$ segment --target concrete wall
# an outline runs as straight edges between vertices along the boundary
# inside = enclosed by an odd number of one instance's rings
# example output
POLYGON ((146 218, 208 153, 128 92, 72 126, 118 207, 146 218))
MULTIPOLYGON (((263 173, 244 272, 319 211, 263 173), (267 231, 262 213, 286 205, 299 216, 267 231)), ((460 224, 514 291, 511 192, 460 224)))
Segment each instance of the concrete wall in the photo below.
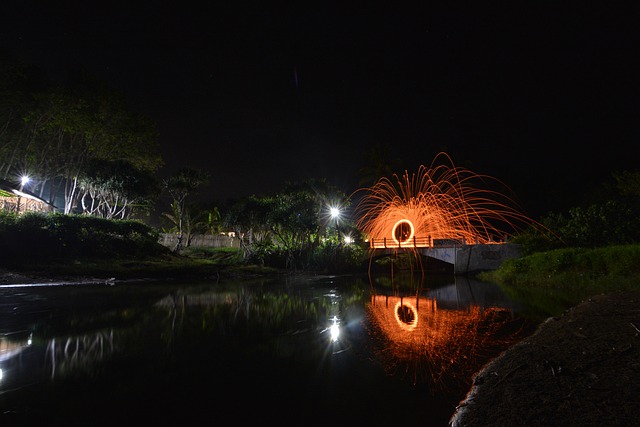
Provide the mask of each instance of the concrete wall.
POLYGON ((486 270, 494 270, 499 268, 504 260, 508 259, 521 257, 521 246, 514 244, 490 244, 486 245, 466 245, 457 248, 456 255, 456 261, 454 265, 454 274, 466 274, 486 270))
MULTIPOLYGON (((239 248, 239 241, 234 237, 223 235, 195 235, 191 241, 191 247, 228 247, 239 248)), ((161 233, 159 241, 162 245, 172 248, 177 244, 177 235, 168 233, 161 233)), ((182 243, 186 246, 186 235, 182 243)))

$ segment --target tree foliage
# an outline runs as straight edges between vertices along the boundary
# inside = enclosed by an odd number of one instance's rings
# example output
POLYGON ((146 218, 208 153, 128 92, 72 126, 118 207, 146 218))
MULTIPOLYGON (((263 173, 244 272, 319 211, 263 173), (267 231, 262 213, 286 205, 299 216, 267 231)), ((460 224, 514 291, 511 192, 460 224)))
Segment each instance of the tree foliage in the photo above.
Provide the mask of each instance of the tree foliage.
MULTIPOLYGON (((15 181, 21 174, 27 174, 32 178, 30 190, 54 204, 67 214, 82 206, 81 199, 87 202, 95 188, 88 185, 80 185, 81 181, 88 183, 98 173, 92 169, 97 163, 104 162, 127 163, 132 176, 124 178, 130 183, 139 182, 142 186, 134 191, 139 194, 150 187, 142 185, 144 181, 135 178, 156 171, 162 163, 157 144, 158 134, 154 123, 147 118, 129 110, 121 94, 106 88, 98 82, 85 80, 73 86, 36 86, 21 78, 24 74, 9 62, 0 62, 0 75, 10 76, 18 88, 0 87, 4 100, 0 105, 0 170, 2 178, 15 181)), ((115 194, 117 186, 111 185, 112 196, 121 200, 131 195, 115 194)), ((130 210, 118 210, 125 218, 130 210)), ((103 210, 96 210, 88 213, 104 214, 103 210)))
POLYGON ((83 215, 47 214, 30 212, 20 215, 0 211, 0 239, 3 243, 0 247, 0 256, 6 264, 26 264, 36 259, 40 262, 57 262, 88 261, 96 259, 136 259, 140 260, 161 255, 167 251, 158 241, 158 231, 136 220, 115 221, 83 215))
POLYGON ((594 248, 615 245, 630 244, 640 242, 640 173, 627 171, 613 173, 614 185, 609 187, 606 197, 569 209, 567 213, 550 213, 541 221, 553 234, 543 236, 533 230, 528 230, 520 234, 514 241, 523 244, 527 253, 549 250, 567 246, 574 247, 594 248))
POLYGON ((96 159, 92 159, 88 162, 87 173, 79 181, 79 187, 81 195, 80 199, 82 211, 87 214, 109 219, 117 218, 122 219, 129 217, 134 210, 148 210, 154 199, 154 195, 158 193, 158 184, 154 176, 146 171, 135 168, 131 163, 122 160, 112 161, 96 159))
POLYGON ((234 231, 239 240, 246 260, 288 269, 305 269, 317 267, 316 262, 322 259, 326 261, 327 257, 320 255, 324 252, 335 254, 345 246, 340 238, 340 231, 344 233, 353 233, 354 229, 344 217, 339 231, 338 222, 329 215, 330 206, 341 206, 346 209, 350 202, 346 195, 323 180, 310 179, 306 181, 287 184, 283 190, 273 195, 260 197, 253 196, 240 200, 231 207, 225 216, 223 224, 234 231), (326 250, 330 245, 332 250, 326 250))
POLYGON ((169 194, 171 198, 171 213, 164 215, 175 223, 177 229, 178 237, 174 252, 178 253, 182 249, 185 231, 188 231, 188 236, 192 235, 193 223, 197 218, 192 218, 192 214, 187 203, 188 197, 198 190, 199 187, 208 183, 209 177, 207 173, 199 169, 190 167, 183 167, 176 173, 163 181, 163 187, 169 194))

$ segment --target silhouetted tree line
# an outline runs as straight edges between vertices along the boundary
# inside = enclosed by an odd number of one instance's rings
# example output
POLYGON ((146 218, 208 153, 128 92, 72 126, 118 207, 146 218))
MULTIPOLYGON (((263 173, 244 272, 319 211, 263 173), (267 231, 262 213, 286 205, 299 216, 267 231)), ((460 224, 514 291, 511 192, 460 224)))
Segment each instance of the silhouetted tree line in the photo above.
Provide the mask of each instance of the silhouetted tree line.
POLYGON ((594 191, 591 199, 580 206, 573 207, 565 213, 550 213, 539 221, 547 228, 547 233, 542 233, 538 230, 529 229, 517 236, 514 241, 522 244, 527 253, 542 251, 564 247, 579 247, 592 248, 617 245, 640 243, 640 171, 620 171, 613 173, 611 182, 603 183, 601 187, 594 191))

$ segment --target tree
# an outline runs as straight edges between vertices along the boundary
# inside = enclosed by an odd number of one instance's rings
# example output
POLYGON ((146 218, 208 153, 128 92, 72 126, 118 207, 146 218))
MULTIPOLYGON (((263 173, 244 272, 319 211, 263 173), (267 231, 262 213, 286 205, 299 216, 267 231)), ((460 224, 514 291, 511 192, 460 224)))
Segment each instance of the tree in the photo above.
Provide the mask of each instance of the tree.
POLYGON ((627 197, 631 197, 635 199, 640 199, 640 171, 622 171, 613 173, 613 177, 616 183, 616 188, 621 195, 627 197))
POLYGON ((83 212, 89 215, 94 215, 109 219, 117 218, 126 219, 132 215, 135 207, 139 210, 148 209, 158 186, 156 180, 149 172, 137 169, 129 162, 120 160, 114 161, 91 159, 88 163, 87 172, 79 181, 81 196, 80 200, 83 212))
POLYGON ((254 195, 241 199, 233 204, 224 216, 222 223, 225 228, 233 230, 240 243, 243 254, 243 258, 246 262, 255 258, 264 264, 265 257, 272 248, 271 243, 271 232, 269 226, 269 213, 273 208, 274 201, 272 197, 258 197, 254 195))
POLYGON ((215 235, 221 232, 222 228, 222 217, 217 207, 211 207, 213 208, 203 210, 202 230, 204 234, 215 235))
POLYGON ((34 105, 33 93, 37 93, 45 85, 46 80, 38 69, 26 65, 14 56, 0 52, 0 178, 12 180, 21 172, 17 166, 23 145, 25 130, 23 118, 34 105))
POLYGON ((325 237, 325 232, 329 219, 329 206, 334 205, 348 206, 348 199, 343 193, 323 180, 312 179, 301 182, 288 183, 283 190, 272 196, 264 197, 253 196, 242 200, 233 205, 225 217, 224 225, 234 230, 238 238, 246 260, 257 259, 263 263, 268 256, 286 268, 306 267, 314 251, 325 237))
POLYGON ((172 199, 171 205, 178 231, 178 239, 175 247, 173 251, 178 254, 183 246, 185 219, 190 218, 187 207, 187 198, 195 192, 199 187, 208 183, 209 175, 203 171, 196 168, 187 167, 183 167, 174 175, 163 181, 163 185, 172 199))
MULTIPOLYGON (((26 94, 19 91, 8 92, 4 84, 0 89, 3 95, 8 93, 11 100, 0 104, 0 132, 4 133, 0 146, 0 170, 5 178, 25 171, 34 178, 31 190, 58 206, 67 214, 77 207, 82 195, 78 186, 79 181, 91 173, 89 162, 95 159, 109 161, 127 161, 139 171, 154 172, 162 163, 157 144, 157 131, 154 124, 146 117, 133 113, 127 109, 122 94, 110 90, 95 81, 85 80, 73 87, 47 86, 26 94), (58 194, 62 194, 63 202, 57 203, 58 194)), ((5 70, 4 74, 15 76, 10 71, 5 70)), ((33 88, 25 83, 25 91, 33 88)), ((21 82, 17 77, 13 81, 21 82)))

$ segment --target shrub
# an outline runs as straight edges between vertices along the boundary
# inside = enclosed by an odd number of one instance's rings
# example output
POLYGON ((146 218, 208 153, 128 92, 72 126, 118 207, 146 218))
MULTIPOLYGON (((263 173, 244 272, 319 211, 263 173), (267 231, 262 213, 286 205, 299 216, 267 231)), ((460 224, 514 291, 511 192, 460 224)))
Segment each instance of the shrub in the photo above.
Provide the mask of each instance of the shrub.
POLYGON ((164 253, 169 251, 158 243, 158 231, 136 220, 109 220, 90 216, 35 213, 26 213, 20 216, 0 215, 0 255, 5 263, 13 263, 88 260, 93 259, 139 259, 164 253))

